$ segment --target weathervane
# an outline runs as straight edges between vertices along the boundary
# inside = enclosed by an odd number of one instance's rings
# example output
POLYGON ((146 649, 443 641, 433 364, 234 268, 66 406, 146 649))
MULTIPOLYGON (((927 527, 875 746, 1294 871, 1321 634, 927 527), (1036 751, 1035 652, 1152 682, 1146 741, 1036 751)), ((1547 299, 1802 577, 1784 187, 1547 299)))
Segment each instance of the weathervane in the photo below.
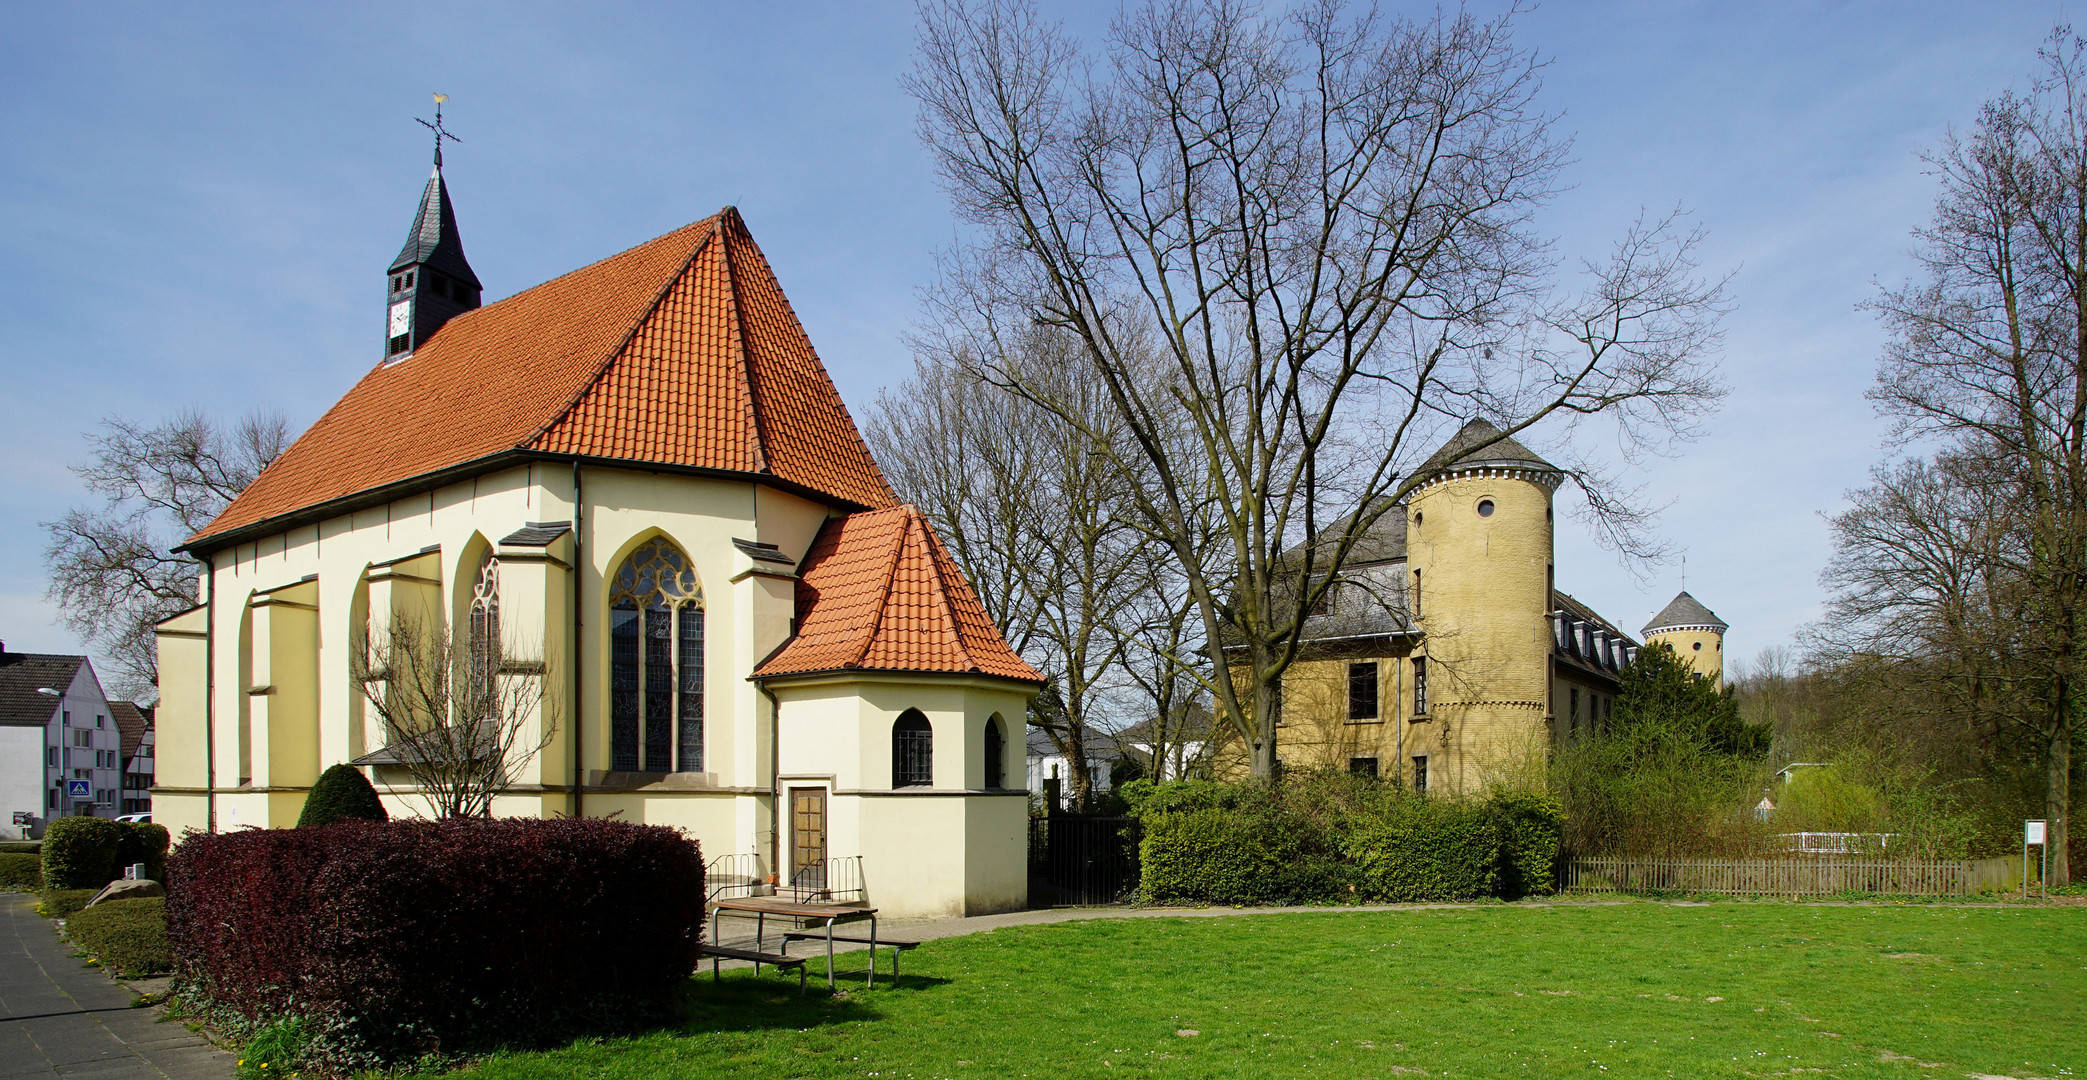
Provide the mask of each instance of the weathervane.
POLYGON ((442 106, 448 100, 448 95, 441 93, 434 93, 433 98, 435 105, 435 119, 432 123, 424 119, 416 118, 417 122, 430 129, 434 134, 434 164, 438 169, 442 164, 442 140, 446 138, 452 141, 461 142, 459 138, 447 131, 443 125, 442 106))

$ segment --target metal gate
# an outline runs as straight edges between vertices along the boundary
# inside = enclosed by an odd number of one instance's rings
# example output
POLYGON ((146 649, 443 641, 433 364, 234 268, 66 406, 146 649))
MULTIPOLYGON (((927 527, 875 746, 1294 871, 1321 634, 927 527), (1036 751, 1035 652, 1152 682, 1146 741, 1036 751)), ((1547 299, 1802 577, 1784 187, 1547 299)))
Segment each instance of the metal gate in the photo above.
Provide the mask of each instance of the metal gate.
POLYGON ((1030 906, 1034 907, 1113 904, 1130 902, 1139 884, 1138 848, 1139 828, 1135 818, 1055 814, 1030 820, 1029 849, 1030 906))

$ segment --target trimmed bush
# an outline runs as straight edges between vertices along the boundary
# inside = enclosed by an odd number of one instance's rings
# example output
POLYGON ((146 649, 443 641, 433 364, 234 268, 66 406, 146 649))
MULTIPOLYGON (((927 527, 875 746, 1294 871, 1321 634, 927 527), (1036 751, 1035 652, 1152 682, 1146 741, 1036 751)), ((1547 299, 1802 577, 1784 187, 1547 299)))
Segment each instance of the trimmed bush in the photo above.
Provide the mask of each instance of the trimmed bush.
POLYGON ((46 887, 53 889, 98 889, 116 876, 114 869, 117 853, 124 840, 124 826, 112 820, 88 817, 66 817, 52 821, 47 827, 41 854, 41 870, 46 887))
POLYGON ((162 897, 112 900, 74 913, 66 920, 66 935, 107 969, 125 978, 164 974, 173 968, 162 897))
POLYGON ((22 853, 0 853, 0 890, 19 891, 39 891, 42 887, 41 861, 38 855, 22 853))
POLYGON ((350 820, 385 821, 389 818, 376 791, 364 774, 357 768, 344 764, 336 764, 325 770, 309 791, 297 823, 299 828, 330 824, 350 820))
POLYGON ((1509 898, 1549 894, 1556 889, 1557 865, 1565 824, 1564 812, 1558 800, 1549 794, 1525 793, 1504 793, 1491 800, 1501 841, 1500 894, 1509 898))
POLYGON ((125 868, 142 862, 145 866, 145 878, 164 882, 172 836, 166 826, 150 823, 120 822, 123 832, 110 873, 110 881, 121 877, 125 868))
POLYGON ((37 907, 38 913, 46 918, 65 919, 84 909, 86 905, 100 890, 96 889, 75 889, 45 890, 37 907))
POLYGON ((10 842, 0 842, 0 853, 11 854, 41 854, 41 841, 12 841, 10 842))
POLYGON ((1361 826, 1349 835, 1347 851, 1362 877, 1361 891, 1368 900, 1383 902, 1413 902, 1470 899, 1493 895, 1498 883, 1499 833, 1488 807, 1445 799, 1403 798, 1384 818, 1361 826))
POLYGON ((295 1014, 312 1022, 314 1062, 336 1071, 381 1067, 434 1052, 455 1053, 556 1038, 578 1030, 624 1026, 664 1010, 695 965, 704 912, 703 864, 697 844, 673 829, 600 819, 465 819, 440 821, 346 822, 310 828, 190 835, 171 859, 167 911, 179 992, 228 1027, 247 1030, 295 1014))
POLYGON ((1296 831, 1274 816, 1213 808, 1156 814, 1143 819, 1144 832, 1140 844, 1141 888, 1146 902, 1252 905, 1327 902, 1351 898, 1346 888, 1351 875, 1335 862, 1308 850, 1296 831))

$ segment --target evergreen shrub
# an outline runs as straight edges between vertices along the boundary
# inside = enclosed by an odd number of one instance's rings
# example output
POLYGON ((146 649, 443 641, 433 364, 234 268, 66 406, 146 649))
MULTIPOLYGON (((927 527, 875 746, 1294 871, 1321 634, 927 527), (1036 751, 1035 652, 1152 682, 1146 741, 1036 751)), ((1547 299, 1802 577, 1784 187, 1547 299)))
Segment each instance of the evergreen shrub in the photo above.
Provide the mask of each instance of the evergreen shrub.
POLYGON ((42 894, 36 911, 45 918, 66 919, 84 909, 86 905, 101 889, 46 889, 42 894))
POLYGON ((324 771, 309 791, 297 823, 300 828, 350 820, 385 821, 388 815, 376 791, 364 774, 356 767, 344 764, 335 764, 324 771))
POLYGON ((42 887, 41 862, 39 855, 21 853, 0 853, 0 890, 19 891, 39 891, 42 887))
POLYGON ((0 853, 13 854, 40 854, 41 848, 41 841, 22 841, 0 842, 0 853))
POLYGON ((1142 899, 1154 903, 1276 904, 1434 901, 1496 896, 1512 897, 1551 892, 1564 821, 1556 799, 1541 793, 1504 792, 1485 800, 1424 797, 1371 777, 1326 771, 1293 773, 1278 784, 1256 781, 1234 784, 1205 781, 1127 783, 1121 794, 1143 826, 1140 854, 1142 899))
POLYGON ((109 875, 109 880, 120 878, 125 868, 138 863, 145 864, 145 878, 164 882, 172 837, 166 826, 139 822, 119 822, 123 832, 109 875))
POLYGON ((162 897, 111 900, 69 915, 65 928, 67 937, 97 960, 104 968, 126 978, 164 974, 171 970, 171 954, 162 897))
POLYGON ((115 859, 124 839, 124 825, 113 820, 89 817, 65 817, 53 821, 47 826, 41 856, 41 868, 45 887, 51 889, 98 889, 116 876, 115 859))
POLYGON ((441 821, 347 822, 308 828, 190 835, 171 860, 167 909, 177 988, 205 1014, 237 1033, 296 1015, 311 1021, 314 1060, 332 1072, 385 1067, 433 1053, 469 1052, 629 1024, 663 1012, 695 965, 704 912, 703 865, 697 843, 671 828, 597 819, 453 819, 441 821))

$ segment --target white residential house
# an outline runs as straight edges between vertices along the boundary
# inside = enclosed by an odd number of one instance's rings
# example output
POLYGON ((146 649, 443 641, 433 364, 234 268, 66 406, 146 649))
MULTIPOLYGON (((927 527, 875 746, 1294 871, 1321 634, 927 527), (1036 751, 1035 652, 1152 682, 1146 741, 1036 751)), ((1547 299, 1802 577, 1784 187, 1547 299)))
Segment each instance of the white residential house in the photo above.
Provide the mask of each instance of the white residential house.
POLYGON ((0 828, 22 838, 40 837, 45 822, 59 816, 117 816, 122 771, 121 736, 112 708, 86 656, 10 653, 0 642, 0 809, 8 813, 0 828))
MULTIPOLYGON (((1027 789, 1032 795, 1048 798, 1055 790, 1061 800, 1070 796, 1073 789, 1071 759, 1058 750, 1045 732, 1032 726, 1027 732, 1027 789)), ((1101 738, 1095 736, 1087 747, 1090 777, 1097 793, 1110 791, 1111 756, 1101 738)))

